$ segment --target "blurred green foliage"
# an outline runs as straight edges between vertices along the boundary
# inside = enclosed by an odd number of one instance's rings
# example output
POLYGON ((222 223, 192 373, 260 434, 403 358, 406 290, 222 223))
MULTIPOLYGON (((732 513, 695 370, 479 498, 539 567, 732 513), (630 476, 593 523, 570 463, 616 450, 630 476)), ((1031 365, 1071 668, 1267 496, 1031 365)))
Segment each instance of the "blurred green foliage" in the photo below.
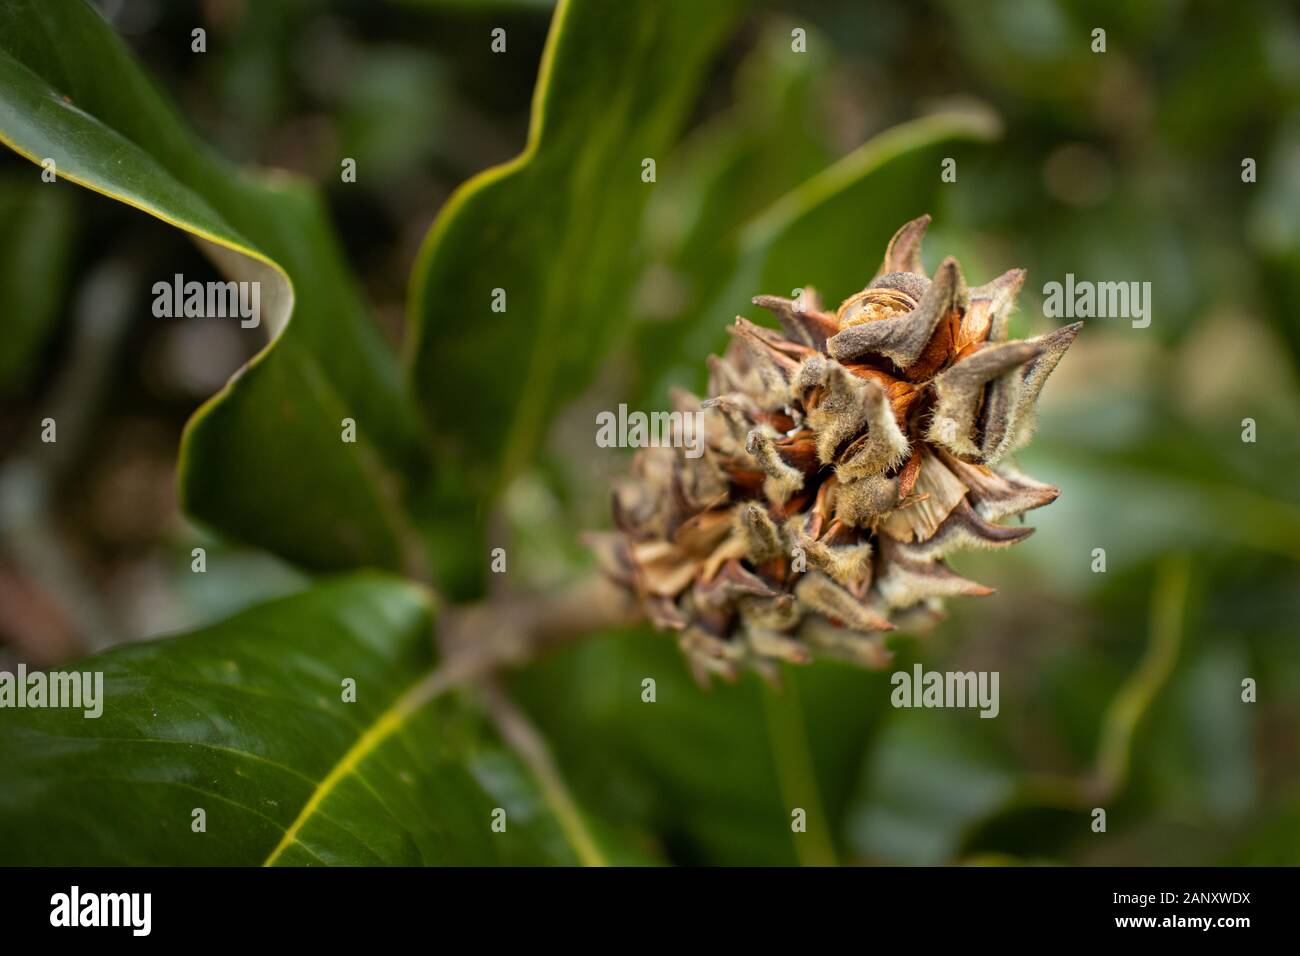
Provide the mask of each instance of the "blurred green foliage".
POLYGON ((17 394, 28 386, 53 328, 58 304, 58 291, 65 283, 74 222, 67 196, 50 191, 38 192, 16 179, 0 181, 0 220, 7 224, 0 241, 0 311, 9 320, 6 325, 7 344, 0 362, 0 394, 17 394))
MULTIPOLYGON (((187 54, 197 3, 121 8, 114 24, 194 125, 235 160, 287 167, 316 182, 383 336, 412 356, 435 470, 410 486, 410 504, 441 584, 458 596, 481 591, 486 546, 509 548, 513 586, 549 590, 590 570, 578 531, 607 524, 607 481, 627 460, 591 446, 591 410, 624 402, 659 407, 671 383, 701 389, 705 357, 752 296, 814 285, 834 304, 873 274, 891 230, 924 211, 935 216, 925 262, 955 254, 974 285, 1017 265, 1029 268, 1017 331, 1043 331, 1042 285, 1065 278, 1152 282, 1153 323, 1143 330, 1116 318, 1091 321, 1046 390, 1038 436, 1020 464, 1064 493, 1032 518, 1038 533, 1009 552, 958 557, 958 570, 1000 591, 958 606, 935 633, 897 638, 895 667, 1001 671, 1001 716, 892 709, 887 676, 825 663, 787 673, 779 693, 750 679, 703 694, 691 684, 669 638, 641 631, 601 636, 542 661, 513 681, 584 808, 664 861, 695 863, 938 863, 964 861, 1143 864, 1300 862, 1300 427, 1300 329, 1291 294, 1300 279, 1300 13, 1289 3, 1010 1, 903 4, 781 0, 705 13, 684 2, 661 32, 635 22, 645 11, 628 3, 623 28, 647 45, 622 57, 588 3, 567 12, 590 14, 552 94, 553 129, 531 113, 536 149, 444 205, 461 182, 524 151, 549 8, 546 3, 336 3, 206 4, 212 36, 206 57, 187 54), (417 266, 410 326, 404 324, 407 271, 438 208, 443 252, 417 266), (358 184, 339 183, 336 156, 358 157, 358 184), (492 315, 486 289, 508 287, 509 313, 492 315), (486 35, 506 26, 510 55, 491 55, 486 35), (790 833, 793 806, 809 809, 808 833, 790 833), (1090 831, 1092 806, 1107 808, 1107 834, 1090 831), (656 158, 657 182, 640 182, 640 157, 656 158), (941 158, 957 159, 957 182, 939 181, 941 158), (793 28, 807 30, 807 54, 790 51, 793 28), (638 697, 646 676, 659 686, 654 706, 638 697), (510 258, 510 281, 493 280, 498 255, 510 258), (1258 703, 1241 703, 1244 678, 1257 683, 1258 703), (1107 550, 1106 574, 1089 568, 1097 547, 1107 550), (1242 442, 1243 418, 1256 421, 1258 441, 1242 442), (1242 182, 1243 160, 1257 162, 1258 182, 1242 182), (1106 52, 1092 52, 1094 28, 1105 29, 1106 52)), ((6 438, 35 421, 60 360, 64 263, 100 259, 122 238, 157 228, 77 194, 29 222, 15 212, 30 196, 0 194, 4 248, 49 250, 29 269, 0 261, 0 306, 24 322, 0 383, 26 389, 0 420, 6 438)), ((136 382, 109 410, 177 422, 177 410, 136 382)), ((235 488, 252 466, 237 456, 209 461, 209 481, 235 488)), ((144 275, 205 269, 196 258, 165 248, 144 275)), ((307 566, 325 565, 281 544, 272 549, 307 566)), ((338 281, 332 264, 303 281, 338 281)), ((158 532, 174 551, 186 532, 158 532)))

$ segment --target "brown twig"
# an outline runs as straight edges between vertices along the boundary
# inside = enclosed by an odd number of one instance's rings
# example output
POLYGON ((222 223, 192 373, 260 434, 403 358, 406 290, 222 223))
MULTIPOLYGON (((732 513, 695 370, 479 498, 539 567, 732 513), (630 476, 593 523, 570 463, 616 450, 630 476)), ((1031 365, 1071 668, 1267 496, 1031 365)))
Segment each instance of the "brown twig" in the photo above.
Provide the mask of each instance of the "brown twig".
POLYGON ((454 670, 466 680, 504 668, 518 667, 550 651, 598 630, 625 625, 637 619, 635 606, 628 593, 600 575, 585 580, 556 595, 522 597, 505 595, 480 605, 452 609, 443 615, 437 632, 445 668, 454 670))

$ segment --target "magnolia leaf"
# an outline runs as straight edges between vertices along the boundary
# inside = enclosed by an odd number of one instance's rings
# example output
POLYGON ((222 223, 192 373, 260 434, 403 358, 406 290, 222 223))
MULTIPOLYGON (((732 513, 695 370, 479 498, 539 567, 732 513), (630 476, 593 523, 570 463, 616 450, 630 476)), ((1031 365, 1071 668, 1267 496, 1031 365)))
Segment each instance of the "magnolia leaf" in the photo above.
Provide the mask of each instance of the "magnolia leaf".
POLYGON ((638 220, 659 176, 670 175, 665 156, 696 94, 701 73, 724 38, 739 5, 731 0, 706 4, 684 2, 607 4, 592 0, 563 0, 556 9, 538 77, 527 146, 517 158, 467 180, 446 204, 429 231, 413 271, 410 304, 413 375, 420 401, 474 490, 496 493, 533 458, 553 411, 590 381, 598 362, 624 324, 638 220))
POLYGON ((182 443, 179 478, 181 501, 192 516, 237 539, 263 546, 312 568, 339 568, 366 565, 423 572, 423 556, 403 512, 405 477, 421 472, 423 442, 416 417, 405 396, 399 368, 367 317, 313 189, 282 174, 242 174, 201 145, 141 70, 129 50, 95 10, 79 0, 51 4, 34 0, 11 0, 0 7, 0 142, 43 168, 31 172, 33 188, 62 189, 73 183, 129 205, 189 234, 229 280, 259 283, 260 316, 240 333, 256 337, 262 348, 189 422, 182 443), (356 442, 342 441, 344 418, 356 422, 356 442), (59 183, 41 182, 42 169, 55 170, 59 183))
POLYGON ((335 579, 296 595, 270 602, 192 634, 120 647, 61 673, 103 674, 93 718, 84 707, 6 709, 0 725, 0 865, 202 864, 213 865, 393 865, 603 863, 608 853, 586 830, 585 820, 557 813, 519 760, 486 729, 484 721, 434 670, 431 605, 424 591, 411 583, 369 574, 335 579))
POLYGON ((55 326, 71 249, 74 217, 69 197, 59 190, 39 188, 38 181, 22 182, 12 175, 0 180, 0 221, 5 224, 0 236, 0 316, 4 316, 6 346, 0 353, 0 394, 19 393, 27 386, 37 368, 40 355, 55 326))

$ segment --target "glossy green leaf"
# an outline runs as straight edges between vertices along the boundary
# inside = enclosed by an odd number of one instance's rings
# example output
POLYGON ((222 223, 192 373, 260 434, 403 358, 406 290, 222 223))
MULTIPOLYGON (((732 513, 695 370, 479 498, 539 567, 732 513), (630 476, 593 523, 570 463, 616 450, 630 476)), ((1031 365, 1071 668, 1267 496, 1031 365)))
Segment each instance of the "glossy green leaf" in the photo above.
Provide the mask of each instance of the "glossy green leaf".
POLYGON ((79 0, 51 4, 33 0, 10 0, 0 7, 0 142, 36 163, 54 160, 63 189, 74 183, 123 202, 189 234, 229 279, 261 282, 261 324, 241 331, 266 343, 256 357, 191 419, 183 441, 179 478, 181 499, 191 515, 233 537, 263 546, 310 567, 333 568, 368 565, 418 571, 423 560, 403 513, 403 475, 418 471, 423 457, 419 425, 406 400, 397 364, 367 318, 317 197, 309 187, 283 175, 241 174, 201 145, 97 12, 79 0), (356 420, 356 443, 341 442, 343 418, 356 420))
POLYGON ((701 72, 723 39, 739 5, 731 1, 604 4, 598 0, 564 0, 556 10, 537 82, 528 145, 516 159, 471 178, 446 204, 428 234, 412 275, 413 376, 421 401, 472 487, 491 494, 528 463, 542 440, 552 412, 591 379, 599 359, 625 324, 640 214, 655 184, 642 181, 644 159, 657 162, 657 179, 672 175, 665 156, 695 96, 701 72))
POLYGON ((3 709, 0 716, 0 865, 185 864, 369 865, 577 863, 588 839, 561 827, 542 794, 517 759, 486 732, 482 719, 434 675, 430 602, 418 586, 380 576, 362 575, 332 580, 304 593, 268 603, 191 635, 125 646, 75 666, 83 674, 103 673, 102 715, 88 719, 80 709, 3 709), (505 833, 491 828, 495 808, 506 810, 505 833), (344 681, 355 680, 355 702, 344 702, 344 681), (205 832, 195 831, 195 808, 205 810, 205 832))
POLYGON ((73 231, 73 211, 66 195, 52 184, 43 184, 35 177, 21 181, 16 177, 6 177, 0 184, 0 312, 0 321, 4 322, 5 347, 0 352, 0 394, 17 394, 31 381, 44 346, 54 327, 62 297, 73 231))

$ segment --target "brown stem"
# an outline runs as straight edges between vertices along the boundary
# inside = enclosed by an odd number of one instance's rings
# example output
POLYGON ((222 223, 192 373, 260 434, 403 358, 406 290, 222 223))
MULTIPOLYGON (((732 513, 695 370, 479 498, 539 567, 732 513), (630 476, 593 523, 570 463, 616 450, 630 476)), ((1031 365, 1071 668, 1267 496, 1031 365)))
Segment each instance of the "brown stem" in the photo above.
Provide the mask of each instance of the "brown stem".
POLYGON ((518 667, 551 650, 582 638, 594 631, 633 623, 638 616, 634 601, 626 591, 597 574, 552 596, 505 596, 477 605, 453 609, 445 613, 440 623, 438 638, 443 654, 443 668, 468 680, 504 668, 518 667))

